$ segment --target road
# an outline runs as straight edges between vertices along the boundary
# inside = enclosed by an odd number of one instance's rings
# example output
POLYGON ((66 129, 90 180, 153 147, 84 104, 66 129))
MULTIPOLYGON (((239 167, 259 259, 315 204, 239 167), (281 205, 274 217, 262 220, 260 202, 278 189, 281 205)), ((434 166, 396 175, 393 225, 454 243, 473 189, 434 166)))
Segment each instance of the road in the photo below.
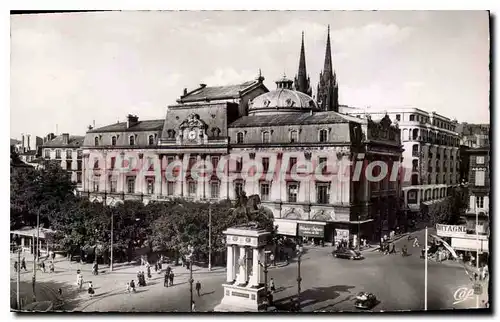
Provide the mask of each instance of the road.
MULTIPOLYGON (((390 255, 367 251, 364 260, 354 261, 333 258, 330 254, 332 248, 306 248, 301 262, 302 281, 301 304, 303 311, 353 311, 354 297, 360 291, 373 292, 381 302, 372 311, 424 310, 424 260, 420 258, 419 250, 413 249, 407 239, 401 239, 395 243, 398 250, 406 243, 411 255, 403 258, 400 254, 390 255)), ((92 299, 83 291, 72 294, 65 308, 67 310, 89 311, 164 312, 189 310, 190 295, 187 270, 183 268, 174 268, 176 276, 174 287, 164 288, 162 275, 154 275, 145 288, 139 288, 136 294, 125 294, 125 283, 135 278, 136 271, 132 269, 94 276, 88 273, 84 274, 86 280, 91 279, 96 289, 96 294, 92 299)), ((462 286, 470 288, 471 284, 461 267, 457 265, 428 261, 428 310, 475 307, 475 298, 468 299, 455 305, 454 293, 462 286)), ((197 311, 209 311, 219 304, 224 292, 221 285, 225 280, 225 271, 219 270, 215 272, 195 274, 195 281, 199 280, 202 285, 201 297, 193 294, 197 311)), ((268 276, 274 278, 277 290, 274 296, 275 303, 284 303, 297 295, 297 263, 293 260, 288 266, 270 269, 268 276)), ((39 281, 43 283, 54 278, 66 284, 66 290, 73 289, 75 272, 60 272, 55 275, 41 274, 39 281)), ((416 234, 423 243, 423 231, 416 234)))

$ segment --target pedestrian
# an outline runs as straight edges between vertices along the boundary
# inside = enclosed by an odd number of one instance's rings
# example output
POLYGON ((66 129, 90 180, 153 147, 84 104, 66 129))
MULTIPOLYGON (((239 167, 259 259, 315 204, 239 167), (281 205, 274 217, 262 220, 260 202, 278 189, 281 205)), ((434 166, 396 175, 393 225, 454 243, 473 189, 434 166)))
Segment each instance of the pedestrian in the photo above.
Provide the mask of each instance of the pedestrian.
POLYGON ((274 302, 273 304, 273 297, 272 292, 268 291, 267 296, 268 305, 271 306, 273 306, 274 302))
POLYGON ((289 263, 289 256, 288 252, 285 252, 285 259, 287 266, 289 263))
POLYGON ((196 292, 197 290, 197 295, 200 296, 201 286, 201 285, 200 281, 197 281, 195 286, 196 292))
POLYGON ((195 302, 193 300, 191 306, 191 311, 194 312, 196 312, 195 306, 195 302))
POLYGON ((419 245, 419 242, 417 237, 414 238, 413 247, 417 247, 418 249, 419 245))
POLYGON ((170 286, 173 286, 174 282, 174 274, 172 271, 169 276, 170 284, 170 286))
POLYGON ((42 261, 41 266, 43 272, 45 273, 46 271, 45 261, 42 261))
POLYGON ((54 267, 54 263, 52 262, 50 262, 49 267, 49 273, 54 273, 55 271, 54 267))
POLYGON ((165 271, 164 280, 164 287, 168 287, 169 285, 169 279, 170 277, 168 273, 166 272, 165 271))
POLYGON ((392 247, 389 253, 391 254, 395 254, 396 252, 396 248, 394 243, 391 244, 392 247))
POLYGON ((137 276, 138 284, 138 286, 142 286, 141 277, 141 273, 139 270, 136 276, 137 276))
POLYGON ((79 272, 77 275, 77 284, 79 287, 79 289, 82 289, 83 285, 83 277, 79 272))
POLYGON ((95 293, 92 283, 93 282, 89 282, 88 287, 88 293, 90 298, 92 298, 95 293))
POLYGON ((60 288, 58 288, 58 293, 61 298, 62 296, 62 289, 60 288))
POLYGON ((17 274, 18 267, 18 263, 16 260, 14 263, 14 269, 17 274))
POLYGON ((274 292, 275 292, 276 288, 275 290, 275 285, 274 280, 272 277, 269 282, 269 286, 271 291, 274 292))
POLYGON ((405 244, 402 249, 402 255, 403 257, 407 255, 407 247, 405 244))
POLYGON ((131 289, 130 286, 130 282, 127 282, 126 285, 126 293, 130 293, 131 289))
POLYGON ((27 271, 25 257, 23 257, 21 263, 21 268, 19 269, 25 269, 23 270, 27 271))
POLYGON ((136 289, 135 287, 135 283, 134 280, 131 280, 130 285, 129 283, 130 289, 133 290, 131 291, 135 293, 136 289))
POLYGON ((158 262, 155 262, 155 267, 154 265, 155 273, 159 272, 158 271, 158 262))
POLYGON ((98 270, 97 266, 97 262, 95 260, 92 267, 92 271, 93 275, 97 275, 97 268, 98 270))
POLYGON ((161 273, 162 267, 162 262, 161 259, 158 263, 158 268, 161 273))
POLYGON ((151 279, 152 278, 151 273, 151 268, 149 264, 147 266, 147 275, 148 279, 151 279))
POLYGON ((55 259, 55 253, 53 250, 51 254, 52 261, 56 260, 55 259))

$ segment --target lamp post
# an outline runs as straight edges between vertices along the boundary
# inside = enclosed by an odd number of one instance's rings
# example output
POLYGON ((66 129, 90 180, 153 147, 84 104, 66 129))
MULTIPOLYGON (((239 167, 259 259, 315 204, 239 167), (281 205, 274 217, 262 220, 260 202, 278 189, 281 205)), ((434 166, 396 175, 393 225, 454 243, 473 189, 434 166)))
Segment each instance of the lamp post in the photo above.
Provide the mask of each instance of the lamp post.
POLYGON ((113 269, 113 249, 114 233, 113 235, 114 229, 113 231, 114 225, 114 214, 112 210, 111 215, 111 239, 110 248, 111 246, 110 253, 110 270, 112 273, 113 269))
POLYGON ((194 250, 192 246, 188 246, 189 254, 186 256, 189 263, 190 276, 189 280, 190 288, 190 302, 189 304, 190 312, 193 312, 193 284, 194 280, 193 277, 192 268, 193 264, 192 259, 193 252, 194 250))
POLYGON ((302 282, 301 273, 301 258, 303 251, 303 246, 301 245, 297 245, 298 265, 298 269, 297 274, 298 272, 297 283, 298 283, 297 286, 297 304, 299 312, 301 308, 301 302, 300 298, 301 290, 301 280, 302 282))
POLYGON ((271 257, 274 256, 270 253, 272 252, 268 250, 264 252, 264 263, 258 262, 260 266, 264 268, 264 276, 265 286, 264 284, 265 290, 266 304, 266 308, 267 310, 268 300, 268 280, 267 276, 268 272, 268 267, 271 266, 267 264, 267 257, 269 253, 271 257))
POLYGON ((33 296, 33 302, 36 302, 36 276, 37 268, 38 256, 39 248, 38 250, 39 236, 39 225, 40 213, 41 212, 37 211, 37 229, 36 240, 34 240, 33 250, 34 254, 33 267, 32 288, 33 296))
POLYGON ((358 226, 357 237, 358 242, 357 245, 358 251, 360 251, 360 246, 361 242, 360 235, 360 223, 359 212, 357 215, 358 226))
POLYGON ((208 243, 209 241, 208 250, 208 269, 210 272, 212 268, 211 255, 212 250, 211 247, 211 235, 212 219, 211 221, 212 213, 211 205, 209 202, 209 238, 208 243))

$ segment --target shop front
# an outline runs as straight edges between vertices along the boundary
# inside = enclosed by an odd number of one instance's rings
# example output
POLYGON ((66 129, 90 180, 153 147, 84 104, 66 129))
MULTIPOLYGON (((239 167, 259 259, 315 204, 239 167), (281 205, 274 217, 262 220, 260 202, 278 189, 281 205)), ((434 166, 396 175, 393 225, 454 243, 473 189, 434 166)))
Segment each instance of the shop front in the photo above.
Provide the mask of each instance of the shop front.
POLYGON ((325 230, 326 222, 317 222, 297 221, 298 225, 298 236, 303 238, 303 241, 316 244, 314 245, 324 245, 325 239, 325 230))

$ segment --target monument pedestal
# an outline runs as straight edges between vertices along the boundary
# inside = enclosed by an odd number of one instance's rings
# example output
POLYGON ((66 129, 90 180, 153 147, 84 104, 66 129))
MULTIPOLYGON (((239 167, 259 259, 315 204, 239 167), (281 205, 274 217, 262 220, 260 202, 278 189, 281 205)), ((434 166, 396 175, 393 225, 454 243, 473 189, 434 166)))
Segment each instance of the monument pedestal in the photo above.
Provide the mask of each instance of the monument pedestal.
POLYGON ((251 224, 230 228, 225 231, 227 248, 227 276, 226 283, 222 284, 224 288, 224 296, 220 304, 215 307, 213 311, 220 312, 257 312, 265 308, 266 297, 265 290, 265 278, 262 265, 260 263, 264 262, 265 256, 265 246, 267 245, 270 232, 259 228, 251 224))
POLYGON ((224 290, 224 296, 220 304, 214 308, 214 312, 257 312, 265 308, 265 287, 244 287, 228 284, 223 284, 224 290))

